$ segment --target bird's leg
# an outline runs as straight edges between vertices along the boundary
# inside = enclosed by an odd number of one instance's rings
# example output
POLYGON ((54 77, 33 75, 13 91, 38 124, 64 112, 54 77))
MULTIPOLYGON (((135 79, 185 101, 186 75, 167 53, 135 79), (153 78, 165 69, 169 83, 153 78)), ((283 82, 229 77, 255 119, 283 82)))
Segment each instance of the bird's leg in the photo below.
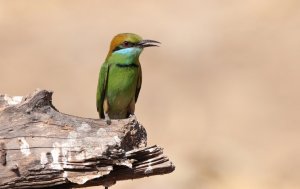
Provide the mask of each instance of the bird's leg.
POLYGON ((137 120, 137 119, 134 113, 135 111, 135 98, 133 98, 130 103, 128 109, 129 118, 134 119, 132 120, 137 120))
POLYGON ((110 125, 111 124, 111 120, 108 115, 109 109, 108 99, 106 98, 105 98, 103 103, 103 107, 105 119, 107 125, 110 125))
POLYGON ((105 189, 108 189, 108 186, 105 186, 105 189))
POLYGON ((109 125, 111 124, 111 119, 109 118, 108 113, 104 113, 106 124, 109 125))

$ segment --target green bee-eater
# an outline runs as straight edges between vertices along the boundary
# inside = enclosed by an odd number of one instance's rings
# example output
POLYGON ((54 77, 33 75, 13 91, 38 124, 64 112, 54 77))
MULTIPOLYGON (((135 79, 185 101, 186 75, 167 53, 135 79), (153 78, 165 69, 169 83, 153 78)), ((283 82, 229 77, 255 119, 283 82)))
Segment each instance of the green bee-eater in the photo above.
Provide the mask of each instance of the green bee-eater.
POLYGON ((134 115, 135 105, 141 88, 142 80, 142 72, 139 60, 139 56, 144 48, 147 47, 157 46, 158 41, 150 40, 144 40, 138 35, 130 33, 123 33, 115 36, 111 42, 110 49, 104 63, 102 65, 99 75, 98 85, 96 98, 97 102, 97 108, 100 118, 105 118, 106 122, 110 125, 110 119, 121 119, 129 117, 130 115, 134 115))

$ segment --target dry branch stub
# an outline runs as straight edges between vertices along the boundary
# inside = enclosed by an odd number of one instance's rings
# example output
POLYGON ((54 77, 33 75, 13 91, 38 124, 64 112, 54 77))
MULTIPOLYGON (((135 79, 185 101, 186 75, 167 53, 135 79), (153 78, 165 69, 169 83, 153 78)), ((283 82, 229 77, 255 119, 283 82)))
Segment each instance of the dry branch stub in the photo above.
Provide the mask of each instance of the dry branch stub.
POLYGON ((37 90, 26 97, 11 97, 7 95, 0 95, 0 188, 54 188, 61 187, 65 188, 76 187, 83 187, 97 185, 109 186, 120 180, 125 180, 145 177, 147 176, 167 174, 173 171, 175 167, 163 153, 163 149, 155 145, 146 148, 147 138, 147 134, 145 129, 136 119, 132 118, 121 120, 112 120, 112 124, 107 126, 104 120, 84 118, 69 115, 61 113, 52 105, 52 92, 44 90, 37 90))

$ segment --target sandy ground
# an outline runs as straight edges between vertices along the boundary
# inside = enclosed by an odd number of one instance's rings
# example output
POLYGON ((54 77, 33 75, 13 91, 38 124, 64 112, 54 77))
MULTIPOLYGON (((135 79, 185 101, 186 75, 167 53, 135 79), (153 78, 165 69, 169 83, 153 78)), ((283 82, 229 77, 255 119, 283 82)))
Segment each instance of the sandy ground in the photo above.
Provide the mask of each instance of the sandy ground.
POLYGON ((133 32, 147 38, 163 42, 160 48, 146 49, 140 57, 143 69, 143 84, 135 114, 148 130, 149 144, 160 144, 176 165, 175 173, 131 181, 118 182, 112 189, 162 188, 179 189, 295 189, 300 187, 300 88, 299 84, 300 76, 300 1, 294 0, 244 0, 214 1, 196 0, 177 1, 173 0, 155 1, 133 0, 126 1, 90 0, 63 0, 59 1, 51 0, 0 0, 0 92, 12 95, 26 95, 37 87, 55 91, 53 102, 60 111, 75 115, 96 118, 95 95, 99 68, 106 55, 111 38, 117 33, 126 32, 133 32))

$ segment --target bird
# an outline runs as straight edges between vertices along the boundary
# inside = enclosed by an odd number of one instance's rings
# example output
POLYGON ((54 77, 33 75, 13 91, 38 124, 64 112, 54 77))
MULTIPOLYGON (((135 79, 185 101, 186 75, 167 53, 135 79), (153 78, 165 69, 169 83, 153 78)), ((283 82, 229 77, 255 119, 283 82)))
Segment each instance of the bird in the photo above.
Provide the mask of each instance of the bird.
POLYGON ((136 103, 141 89, 142 81, 142 71, 139 57, 144 48, 149 47, 158 47, 159 41, 144 39, 139 35, 132 33, 121 33, 112 38, 109 51, 104 62, 101 67, 99 74, 96 99, 97 110, 100 118, 104 119, 109 126, 111 123, 111 119, 124 119, 134 115, 136 103))

